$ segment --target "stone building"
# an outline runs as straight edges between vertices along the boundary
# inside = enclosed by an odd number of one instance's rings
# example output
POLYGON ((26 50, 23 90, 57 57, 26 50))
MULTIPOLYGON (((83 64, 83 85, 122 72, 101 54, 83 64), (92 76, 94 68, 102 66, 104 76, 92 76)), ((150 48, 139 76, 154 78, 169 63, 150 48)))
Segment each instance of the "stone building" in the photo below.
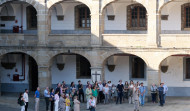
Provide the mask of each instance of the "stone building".
POLYGON ((79 79, 84 84, 88 81, 110 80, 116 85, 119 79, 125 81, 131 80, 144 82, 145 86, 149 87, 153 83, 158 84, 163 81, 169 88, 168 96, 190 96, 190 33, 190 0, 0 0, 0 58, 1 62, 0 67, 0 92, 19 92, 27 88, 34 91, 38 85, 43 89, 47 86, 54 86, 59 82, 65 81, 69 84, 73 80, 76 84, 79 79))

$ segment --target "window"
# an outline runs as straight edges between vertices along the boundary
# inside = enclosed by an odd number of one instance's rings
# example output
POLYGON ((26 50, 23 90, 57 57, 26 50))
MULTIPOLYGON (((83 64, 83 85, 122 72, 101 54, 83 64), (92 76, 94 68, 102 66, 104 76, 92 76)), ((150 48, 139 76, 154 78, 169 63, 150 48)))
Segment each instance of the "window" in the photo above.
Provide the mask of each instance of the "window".
POLYGON ((147 28, 147 19, 146 12, 147 14, 145 7, 141 6, 143 5, 137 4, 132 4, 134 5, 129 5, 127 8, 127 29, 130 30, 146 30, 147 28))
POLYGON ((75 23, 76 21, 75 25, 76 23, 76 28, 90 29, 91 25, 91 21, 90 12, 89 8, 85 5, 78 5, 80 6, 76 6, 75 9, 75 23))
POLYGON ((130 68, 131 72, 130 70, 131 74, 131 78, 134 79, 144 79, 145 77, 145 70, 146 66, 145 63, 141 58, 137 57, 134 56, 134 57, 129 58, 131 59, 130 68))
POLYGON ((185 65, 184 69, 185 67, 184 72, 185 70, 184 79, 190 79, 190 58, 185 58, 185 62, 184 67, 185 65))
POLYGON ((77 78, 91 78, 91 69, 90 68, 91 66, 89 62, 85 57, 78 55, 76 55, 76 66, 77 78))
POLYGON ((37 28, 37 13, 36 9, 32 6, 28 6, 27 9, 27 28, 32 30, 36 30, 37 28))
POLYGON ((182 22, 181 27, 182 25, 182 30, 184 30, 188 29, 189 31, 190 27, 190 3, 188 3, 183 5, 182 6, 181 12, 182 10, 181 14, 182 12, 182 18, 181 16, 182 22))

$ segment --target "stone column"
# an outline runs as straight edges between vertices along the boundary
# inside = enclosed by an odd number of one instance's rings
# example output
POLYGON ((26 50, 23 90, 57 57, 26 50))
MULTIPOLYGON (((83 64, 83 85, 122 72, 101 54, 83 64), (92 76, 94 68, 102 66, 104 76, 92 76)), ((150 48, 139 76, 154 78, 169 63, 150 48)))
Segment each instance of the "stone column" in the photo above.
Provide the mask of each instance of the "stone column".
POLYGON ((100 18, 101 14, 99 13, 99 9, 100 5, 98 0, 97 1, 93 1, 93 7, 91 9, 91 46, 96 46, 94 47, 99 46, 103 45, 102 44, 101 28, 101 18, 100 20, 101 16, 100 18))
POLYGON ((147 45, 149 47, 157 47, 158 44, 157 43, 158 35, 159 31, 158 33, 157 21, 158 17, 157 19, 157 0, 149 0, 148 3, 147 11, 148 13, 147 18, 148 16, 147 32, 148 30, 147 45))
POLYGON ((38 28, 37 26, 38 32, 38 45, 41 46, 46 46, 47 42, 47 39, 46 41, 48 34, 48 24, 47 19, 48 17, 46 3, 45 4, 44 0, 42 0, 38 6, 37 14, 38 12, 37 16, 38 28))
POLYGON ((147 79, 148 85, 147 83, 148 91, 147 90, 148 94, 147 97, 148 95, 148 101, 151 101, 151 95, 150 88, 153 83, 157 85, 158 87, 161 81, 161 76, 159 72, 159 69, 157 68, 147 67, 147 79))
POLYGON ((93 83, 95 83, 95 81, 101 81, 102 79, 102 67, 96 67, 98 66, 94 67, 91 67, 91 78, 93 83))
POLYGON ((42 93, 46 86, 47 87, 51 87, 52 85, 51 70, 51 63, 49 63, 50 59, 48 53, 47 55, 47 51, 40 50, 39 52, 38 50, 37 62, 38 60, 38 84, 41 89, 41 91, 42 93))
POLYGON ((46 66, 38 66, 38 83, 41 90, 40 92, 44 93, 43 92, 46 87, 51 87, 52 85, 52 84, 51 80, 52 82, 51 75, 50 67, 46 66))

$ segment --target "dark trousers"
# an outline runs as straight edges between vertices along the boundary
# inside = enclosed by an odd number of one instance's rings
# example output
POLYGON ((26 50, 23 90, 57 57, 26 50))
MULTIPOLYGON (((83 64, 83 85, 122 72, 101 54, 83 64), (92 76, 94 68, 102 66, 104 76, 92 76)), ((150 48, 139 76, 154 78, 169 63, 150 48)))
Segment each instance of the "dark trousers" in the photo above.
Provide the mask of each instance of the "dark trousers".
POLYGON ((92 107, 91 106, 90 111, 95 111, 95 109, 96 108, 92 107))
POLYGON ((163 94, 163 104, 165 104, 166 94, 163 94))
POLYGON ((164 96, 163 94, 159 94, 160 104, 162 107, 163 105, 164 99, 163 95, 164 96))
POLYGON ((152 97, 152 102, 156 102, 156 95, 158 94, 154 93, 151 93, 152 97))
POLYGON ((99 100, 98 98, 99 102, 100 104, 104 98, 103 91, 99 91, 99 100))
POLYGON ((49 97, 45 97, 46 106, 46 110, 50 109, 49 108, 49 97))
POLYGON ((54 109, 54 100, 52 100, 51 103, 51 111, 55 110, 54 109))
POLYGON ((83 92, 79 92, 79 100, 81 103, 81 97, 82 95, 82 99, 84 103, 84 93, 83 92))
POLYGON ((26 102, 25 109, 25 111, 27 111, 28 106, 28 102, 26 102))
POLYGON ((123 92, 118 92, 118 96, 117 99, 116 104, 118 104, 118 100, 120 99, 120 104, 122 104, 122 100, 123 92))

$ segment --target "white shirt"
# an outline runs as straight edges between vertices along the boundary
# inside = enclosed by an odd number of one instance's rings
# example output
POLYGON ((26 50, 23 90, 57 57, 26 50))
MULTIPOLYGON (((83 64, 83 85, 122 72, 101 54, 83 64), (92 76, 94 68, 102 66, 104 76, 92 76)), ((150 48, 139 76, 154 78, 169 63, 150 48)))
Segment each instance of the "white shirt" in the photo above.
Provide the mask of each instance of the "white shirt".
POLYGON ((48 90, 46 88, 44 91, 44 97, 50 97, 49 93, 48 95, 48 90))
POLYGON ((28 95, 29 94, 25 92, 23 96, 23 97, 25 101, 25 102, 29 102, 28 95))
POLYGON ((165 95, 168 90, 168 87, 165 85, 163 85, 164 89, 164 92, 163 92, 165 95))
POLYGON ((128 86, 130 87, 128 88, 134 88, 134 85, 132 84, 128 86))
POLYGON ((111 87, 112 87, 112 83, 108 83, 108 86, 111 87))
POLYGON ((105 95, 106 94, 110 93, 109 92, 109 87, 103 87, 105 95))
POLYGON ((103 85, 102 84, 98 84, 99 87, 99 91, 102 91, 103 89, 103 85))
POLYGON ((91 103, 91 106, 95 107, 96 103, 95 99, 91 100, 90 98, 89 103, 91 103))

